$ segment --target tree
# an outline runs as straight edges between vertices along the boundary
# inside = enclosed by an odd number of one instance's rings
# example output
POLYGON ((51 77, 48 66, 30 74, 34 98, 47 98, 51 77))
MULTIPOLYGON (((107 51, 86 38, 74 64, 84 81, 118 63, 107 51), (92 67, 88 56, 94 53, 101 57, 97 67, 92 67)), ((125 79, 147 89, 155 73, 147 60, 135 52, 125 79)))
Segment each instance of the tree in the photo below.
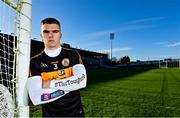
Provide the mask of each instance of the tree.
POLYGON ((111 60, 113 64, 115 64, 119 61, 118 60, 116 57, 112 57, 112 60, 111 60))
POLYGON ((130 63, 130 57, 128 56, 124 56, 119 59, 119 63, 124 64, 130 63))

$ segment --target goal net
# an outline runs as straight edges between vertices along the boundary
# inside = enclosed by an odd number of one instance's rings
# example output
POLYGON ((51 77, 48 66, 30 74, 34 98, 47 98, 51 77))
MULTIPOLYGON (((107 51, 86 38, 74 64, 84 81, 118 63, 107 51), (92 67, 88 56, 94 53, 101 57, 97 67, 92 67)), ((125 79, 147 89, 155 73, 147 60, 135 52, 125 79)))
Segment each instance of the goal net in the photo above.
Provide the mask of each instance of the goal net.
POLYGON ((29 117, 28 97, 27 92, 26 85, 26 81, 28 77, 29 66, 30 50, 31 28, 30 30, 31 18, 31 0, 0 0, 0 118, 25 117, 29 117))

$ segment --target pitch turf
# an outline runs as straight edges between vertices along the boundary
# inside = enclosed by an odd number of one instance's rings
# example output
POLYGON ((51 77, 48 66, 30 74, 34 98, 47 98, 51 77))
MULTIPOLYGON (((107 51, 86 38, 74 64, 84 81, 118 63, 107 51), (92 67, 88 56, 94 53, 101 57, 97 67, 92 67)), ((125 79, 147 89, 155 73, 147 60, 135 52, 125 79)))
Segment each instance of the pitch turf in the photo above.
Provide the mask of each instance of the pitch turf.
MULTIPOLYGON (((180 117, 180 69, 153 69, 131 68, 124 68, 122 69, 98 69, 88 72, 88 84, 86 88, 81 91, 81 97, 85 112, 85 116, 90 117, 110 117, 114 116, 127 117, 136 117, 140 116, 145 117, 152 117, 150 116, 159 117, 180 117)), ((39 105, 38 107, 31 107, 31 117, 41 116, 39 105)))

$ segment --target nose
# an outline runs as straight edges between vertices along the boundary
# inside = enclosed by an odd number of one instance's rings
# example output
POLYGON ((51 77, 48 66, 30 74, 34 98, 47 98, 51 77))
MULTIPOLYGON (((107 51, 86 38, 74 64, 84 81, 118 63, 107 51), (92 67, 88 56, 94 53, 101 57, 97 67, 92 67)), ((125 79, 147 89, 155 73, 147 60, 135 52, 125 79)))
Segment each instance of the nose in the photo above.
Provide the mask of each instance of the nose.
POLYGON ((53 32, 49 32, 49 37, 53 37, 54 33, 53 35, 53 32))

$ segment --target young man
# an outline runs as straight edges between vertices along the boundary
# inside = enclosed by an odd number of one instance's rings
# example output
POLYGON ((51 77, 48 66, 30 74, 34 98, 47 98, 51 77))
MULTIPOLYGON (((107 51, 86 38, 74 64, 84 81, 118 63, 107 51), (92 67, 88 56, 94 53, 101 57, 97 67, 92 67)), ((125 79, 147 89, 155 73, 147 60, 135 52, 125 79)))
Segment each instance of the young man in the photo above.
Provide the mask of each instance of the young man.
POLYGON ((62 35, 61 32, 61 27, 59 21, 53 18, 47 18, 41 21, 41 37, 43 41, 45 46, 44 51, 37 55, 32 58, 30 64, 30 76, 27 82, 27 86, 29 94, 31 100, 34 105, 42 104, 43 117, 83 117, 84 115, 80 97, 80 93, 79 89, 84 88, 86 85, 87 80, 85 67, 82 63, 81 57, 77 51, 69 49, 62 48, 60 44, 62 35))

